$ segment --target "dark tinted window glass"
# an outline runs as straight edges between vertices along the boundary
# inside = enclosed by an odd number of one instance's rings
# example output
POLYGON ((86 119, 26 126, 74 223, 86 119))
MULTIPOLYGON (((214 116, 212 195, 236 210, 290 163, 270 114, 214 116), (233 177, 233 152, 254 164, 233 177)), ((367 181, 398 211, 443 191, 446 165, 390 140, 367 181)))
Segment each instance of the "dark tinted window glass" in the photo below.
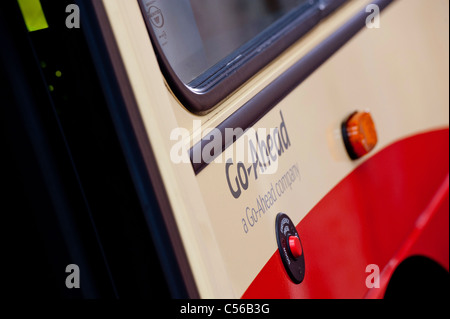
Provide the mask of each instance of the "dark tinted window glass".
POLYGON ((185 84, 189 84, 200 75, 215 65, 260 34, 278 20, 290 12, 302 6, 314 3, 314 1, 302 0, 140 0, 144 6, 148 18, 158 41, 166 57, 176 74, 185 84))

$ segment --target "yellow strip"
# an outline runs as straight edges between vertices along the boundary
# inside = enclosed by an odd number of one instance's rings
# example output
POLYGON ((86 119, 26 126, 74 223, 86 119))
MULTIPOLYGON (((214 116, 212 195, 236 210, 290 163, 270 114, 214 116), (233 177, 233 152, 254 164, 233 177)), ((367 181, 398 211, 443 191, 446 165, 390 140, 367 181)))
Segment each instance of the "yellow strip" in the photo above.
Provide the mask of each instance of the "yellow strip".
POLYGON ((17 0, 23 15, 28 31, 31 32, 48 28, 48 24, 43 11, 41 4, 39 0, 17 0))

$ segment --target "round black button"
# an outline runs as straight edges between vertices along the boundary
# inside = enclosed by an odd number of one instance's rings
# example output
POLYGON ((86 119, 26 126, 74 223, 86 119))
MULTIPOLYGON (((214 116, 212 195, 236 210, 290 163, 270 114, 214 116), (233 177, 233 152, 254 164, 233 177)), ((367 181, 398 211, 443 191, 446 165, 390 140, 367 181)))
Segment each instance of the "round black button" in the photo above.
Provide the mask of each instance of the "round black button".
POLYGON ((300 238, 294 225, 291 220, 287 215, 283 213, 279 213, 276 218, 276 235, 279 253, 282 260, 284 266, 290 278, 294 283, 299 284, 304 280, 305 272, 305 264, 304 253, 303 248, 301 244, 300 238), (303 251, 301 255, 296 257, 294 257, 289 246, 289 239, 292 235, 298 238, 300 243, 299 251, 303 251))

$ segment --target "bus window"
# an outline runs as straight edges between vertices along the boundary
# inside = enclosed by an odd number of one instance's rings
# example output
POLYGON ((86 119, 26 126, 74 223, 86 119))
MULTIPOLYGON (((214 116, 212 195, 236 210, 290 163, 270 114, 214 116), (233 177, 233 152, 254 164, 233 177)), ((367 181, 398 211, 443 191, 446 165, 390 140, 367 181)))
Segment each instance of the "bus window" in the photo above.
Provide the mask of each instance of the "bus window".
MULTIPOLYGON (((306 32, 306 27, 318 23, 326 8, 345 1, 339 0, 212 0, 139 0, 154 44, 157 50, 168 80, 178 86, 178 91, 183 91, 187 88, 193 93, 204 95, 212 90, 225 79, 232 76, 237 68, 241 68, 240 77, 233 80, 232 90, 236 88, 255 73, 260 68, 306 32), (251 68, 245 69, 246 64, 254 63, 251 68), (280 37, 284 40, 279 42, 280 37)), ((193 107, 194 111, 204 111, 231 92, 218 89, 214 94, 216 98, 209 99, 206 103, 190 100, 196 104, 201 104, 193 107)), ((230 88, 230 83, 225 87, 230 88)))

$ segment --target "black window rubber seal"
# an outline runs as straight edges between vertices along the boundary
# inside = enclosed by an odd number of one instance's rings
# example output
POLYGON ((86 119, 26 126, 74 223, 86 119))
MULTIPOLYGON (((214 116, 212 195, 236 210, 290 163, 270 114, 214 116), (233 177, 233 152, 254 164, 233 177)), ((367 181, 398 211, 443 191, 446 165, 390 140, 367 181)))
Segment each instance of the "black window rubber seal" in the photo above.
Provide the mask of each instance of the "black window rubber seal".
MULTIPOLYGON (((205 167, 222 153, 227 147, 231 145, 253 125, 273 108, 293 90, 307 78, 363 28, 366 24, 366 20, 372 12, 366 12, 365 7, 329 37, 308 53, 280 76, 259 92, 251 99, 216 127, 220 131, 222 138, 222 152, 211 155, 207 162, 200 156, 194 156, 194 154, 202 154, 203 148, 215 137, 211 134, 207 135, 189 150, 189 154, 193 169, 197 176, 205 167), (226 140, 225 128, 237 129, 235 128, 241 128, 243 132, 239 135, 232 136, 232 139, 226 140), (199 158, 201 161, 195 162, 193 158, 199 158)), ((380 8, 380 12, 395 0, 378 0, 371 2, 380 8)))

